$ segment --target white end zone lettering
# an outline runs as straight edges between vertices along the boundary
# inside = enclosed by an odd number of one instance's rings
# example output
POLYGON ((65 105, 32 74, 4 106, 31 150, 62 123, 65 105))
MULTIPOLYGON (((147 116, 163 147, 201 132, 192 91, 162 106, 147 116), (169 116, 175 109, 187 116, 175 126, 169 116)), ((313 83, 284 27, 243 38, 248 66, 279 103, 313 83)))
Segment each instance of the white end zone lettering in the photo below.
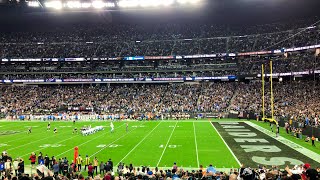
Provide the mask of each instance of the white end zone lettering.
POLYGON ((290 162, 290 165, 292 165, 305 164, 302 161, 295 159, 287 157, 271 157, 268 161, 266 157, 262 157, 254 156, 253 155, 252 160, 255 162, 259 164, 270 165, 274 165, 278 166, 285 165, 286 162, 290 162))

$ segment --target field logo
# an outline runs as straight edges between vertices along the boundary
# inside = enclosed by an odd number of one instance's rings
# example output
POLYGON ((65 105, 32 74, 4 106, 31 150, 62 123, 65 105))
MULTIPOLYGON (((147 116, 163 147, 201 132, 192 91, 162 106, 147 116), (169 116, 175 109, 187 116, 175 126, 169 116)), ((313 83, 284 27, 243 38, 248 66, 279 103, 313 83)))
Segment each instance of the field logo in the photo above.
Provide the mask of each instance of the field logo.
POLYGON ((49 147, 53 148, 57 148, 62 146, 66 146, 67 145, 57 144, 42 144, 44 145, 40 145, 39 147, 46 148, 51 148, 49 147))
POLYGON ((7 135, 19 133, 19 131, 9 130, 5 131, 0 131, 0 135, 7 135))
POLYGON ((2 147, 9 146, 9 145, 4 143, 0 143, 0 147, 2 147))
MULTIPOLYGON (((170 148, 174 149, 172 148, 182 147, 182 145, 169 145, 166 147, 170 148)), ((158 147, 160 148, 164 148, 164 145, 162 144, 158 147)))
POLYGON ((144 127, 146 127, 142 125, 138 126, 133 126, 131 127, 136 128, 141 127, 139 128, 144 127))
POLYGON ((242 163, 253 168, 259 165, 271 166, 274 165, 284 168, 288 165, 298 165, 307 162, 315 166, 317 162, 305 155, 278 141, 272 137, 263 133, 259 131, 253 127, 243 122, 211 122, 216 128, 218 132, 222 137, 233 152, 239 160, 242 163))
POLYGON ((113 144, 109 145, 109 146, 105 144, 101 144, 95 147, 102 148, 109 147, 110 148, 114 148, 119 147, 124 145, 113 144))

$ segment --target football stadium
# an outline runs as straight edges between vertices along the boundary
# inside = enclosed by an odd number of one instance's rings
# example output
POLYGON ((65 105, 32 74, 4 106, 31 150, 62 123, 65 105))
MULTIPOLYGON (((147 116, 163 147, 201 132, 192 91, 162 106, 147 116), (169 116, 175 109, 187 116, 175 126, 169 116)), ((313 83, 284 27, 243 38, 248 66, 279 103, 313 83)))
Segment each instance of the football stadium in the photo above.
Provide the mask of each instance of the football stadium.
POLYGON ((2 180, 135 180, 301 180, 320 180, 320 54, 320 0, 271 0, 267 1, 255 0, 46 0, 0 0, 0 176, 2 180))

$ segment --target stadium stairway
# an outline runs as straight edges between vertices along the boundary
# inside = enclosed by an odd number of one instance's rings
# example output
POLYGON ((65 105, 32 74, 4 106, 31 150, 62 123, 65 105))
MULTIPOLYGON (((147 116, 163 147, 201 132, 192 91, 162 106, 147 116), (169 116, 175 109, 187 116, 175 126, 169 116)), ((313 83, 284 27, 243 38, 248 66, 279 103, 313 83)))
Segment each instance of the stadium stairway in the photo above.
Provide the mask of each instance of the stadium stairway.
POLYGON ((238 93, 237 88, 233 94, 232 98, 230 99, 229 106, 227 108, 228 112, 230 110, 231 106, 232 105, 235 98, 237 97, 238 93))

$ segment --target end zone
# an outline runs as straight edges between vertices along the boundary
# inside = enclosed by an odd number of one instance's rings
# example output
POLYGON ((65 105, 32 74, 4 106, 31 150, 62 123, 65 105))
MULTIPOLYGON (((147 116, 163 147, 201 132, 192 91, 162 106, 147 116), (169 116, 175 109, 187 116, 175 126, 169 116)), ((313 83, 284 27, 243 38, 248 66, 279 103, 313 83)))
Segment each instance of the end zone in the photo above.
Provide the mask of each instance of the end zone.
POLYGON ((217 130, 226 143, 238 159, 242 163, 253 168, 260 165, 269 166, 275 165, 285 169, 286 165, 296 165, 305 163, 309 163, 313 166, 316 167, 319 163, 313 159, 298 151, 293 149, 287 145, 260 131, 246 123, 242 122, 212 122, 213 125, 217 130))

